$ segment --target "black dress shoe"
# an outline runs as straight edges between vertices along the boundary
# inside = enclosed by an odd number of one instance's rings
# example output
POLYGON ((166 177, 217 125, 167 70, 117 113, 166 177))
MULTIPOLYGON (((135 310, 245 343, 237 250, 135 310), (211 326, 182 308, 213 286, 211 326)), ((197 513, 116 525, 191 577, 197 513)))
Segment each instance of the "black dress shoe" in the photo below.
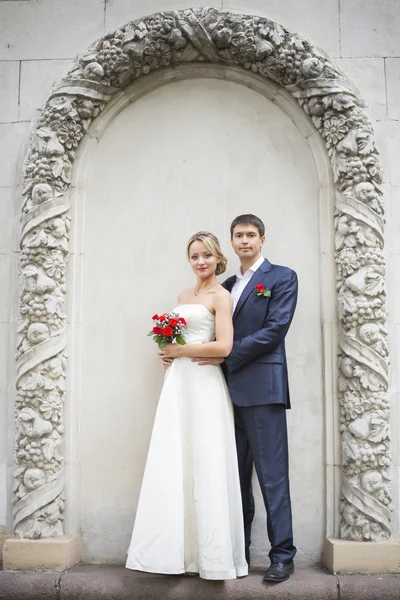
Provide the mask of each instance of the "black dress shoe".
POLYGON ((289 579, 290 575, 294 572, 294 565, 293 560, 289 563, 272 562, 270 566, 267 570, 264 576, 264 581, 269 582, 282 582, 289 579))

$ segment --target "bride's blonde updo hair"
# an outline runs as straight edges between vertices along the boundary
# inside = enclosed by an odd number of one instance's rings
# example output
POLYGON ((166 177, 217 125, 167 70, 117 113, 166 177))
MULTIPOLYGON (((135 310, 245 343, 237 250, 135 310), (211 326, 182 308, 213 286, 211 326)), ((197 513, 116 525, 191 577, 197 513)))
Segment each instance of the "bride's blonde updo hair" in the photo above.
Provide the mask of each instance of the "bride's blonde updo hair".
POLYGON ((211 254, 217 258, 218 262, 215 273, 217 276, 225 272, 227 263, 227 259, 222 252, 219 241, 216 236, 209 232, 201 231, 194 234, 189 240, 187 244, 187 256, 190 260, 190 247, 193 242, 198 241, 203 242, 211 254))

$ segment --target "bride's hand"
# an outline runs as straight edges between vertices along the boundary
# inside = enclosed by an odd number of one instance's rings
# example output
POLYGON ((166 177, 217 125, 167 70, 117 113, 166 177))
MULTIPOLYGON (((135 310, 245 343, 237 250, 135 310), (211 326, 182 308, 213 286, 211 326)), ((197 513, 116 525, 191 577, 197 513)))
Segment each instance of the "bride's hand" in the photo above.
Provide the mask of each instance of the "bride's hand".
POLYGON ((176 358, 180 356, 181 356, 181 346, 178 344, 168 344, 165 348, 164 350, 160 351, 159 355, 160 355, 162 359, 167 359, 176 358))

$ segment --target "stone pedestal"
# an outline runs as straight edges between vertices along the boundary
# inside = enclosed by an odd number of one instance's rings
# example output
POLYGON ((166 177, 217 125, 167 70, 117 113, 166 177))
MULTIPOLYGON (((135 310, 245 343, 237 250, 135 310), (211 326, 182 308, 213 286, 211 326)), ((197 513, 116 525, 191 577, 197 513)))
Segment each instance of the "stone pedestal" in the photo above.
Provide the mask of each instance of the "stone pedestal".
POLYGON ((46 570, 59 571, 63 571, 70 568, 81 561, 81 538, 77 535, 67 535, 63 536, 33 540, 22 538, 6 537, 3 548, 3 566, 4 570, 36 570, 41 571, 46 570))
POLYGON ((324 543, 323 562, 325 567, 334 573, 358 573, 381 574, 389 574, 400 573, 400 538, 394 538, 377 542, 360 542, 336 539, 332 538, 327 538, 324 543))

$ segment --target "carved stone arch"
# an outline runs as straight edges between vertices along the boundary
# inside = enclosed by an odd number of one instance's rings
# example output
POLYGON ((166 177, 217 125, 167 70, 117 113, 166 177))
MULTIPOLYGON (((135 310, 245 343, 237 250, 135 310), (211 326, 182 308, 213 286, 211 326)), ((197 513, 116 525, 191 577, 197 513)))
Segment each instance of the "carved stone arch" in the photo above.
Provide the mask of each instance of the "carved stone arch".
POLYGON ((71 167, 76 156, 76 150, 92 122, 116 94, 157 69, 180 65, 214 63, 257 74, 259 79, 272 80, 292 95, 309 117, 325 144, 332 166, 336 196, 335 226, 335 260, 337 268, 337 309, 339 328, 338 392, 340 407, 340 429, 342 436, 341 537, 356 540, 377 540, 390 536, 389 447, 388 358, 386 320, 383 209, 380 164, 372 127, 364 105, 352 85, 322 51, 308 41, 266 18, 206 8, 160 13, 140 19, 108 34, 89 48, 50 95, 33 131, 24 166, 20 267, 20 317, 17 353, 16 448, 14 527, 16 535, 32 538, 60 535, 63 530, 63 407, 66 371, 66 270, 69 250, 70 210, 69 194, 71 167))

